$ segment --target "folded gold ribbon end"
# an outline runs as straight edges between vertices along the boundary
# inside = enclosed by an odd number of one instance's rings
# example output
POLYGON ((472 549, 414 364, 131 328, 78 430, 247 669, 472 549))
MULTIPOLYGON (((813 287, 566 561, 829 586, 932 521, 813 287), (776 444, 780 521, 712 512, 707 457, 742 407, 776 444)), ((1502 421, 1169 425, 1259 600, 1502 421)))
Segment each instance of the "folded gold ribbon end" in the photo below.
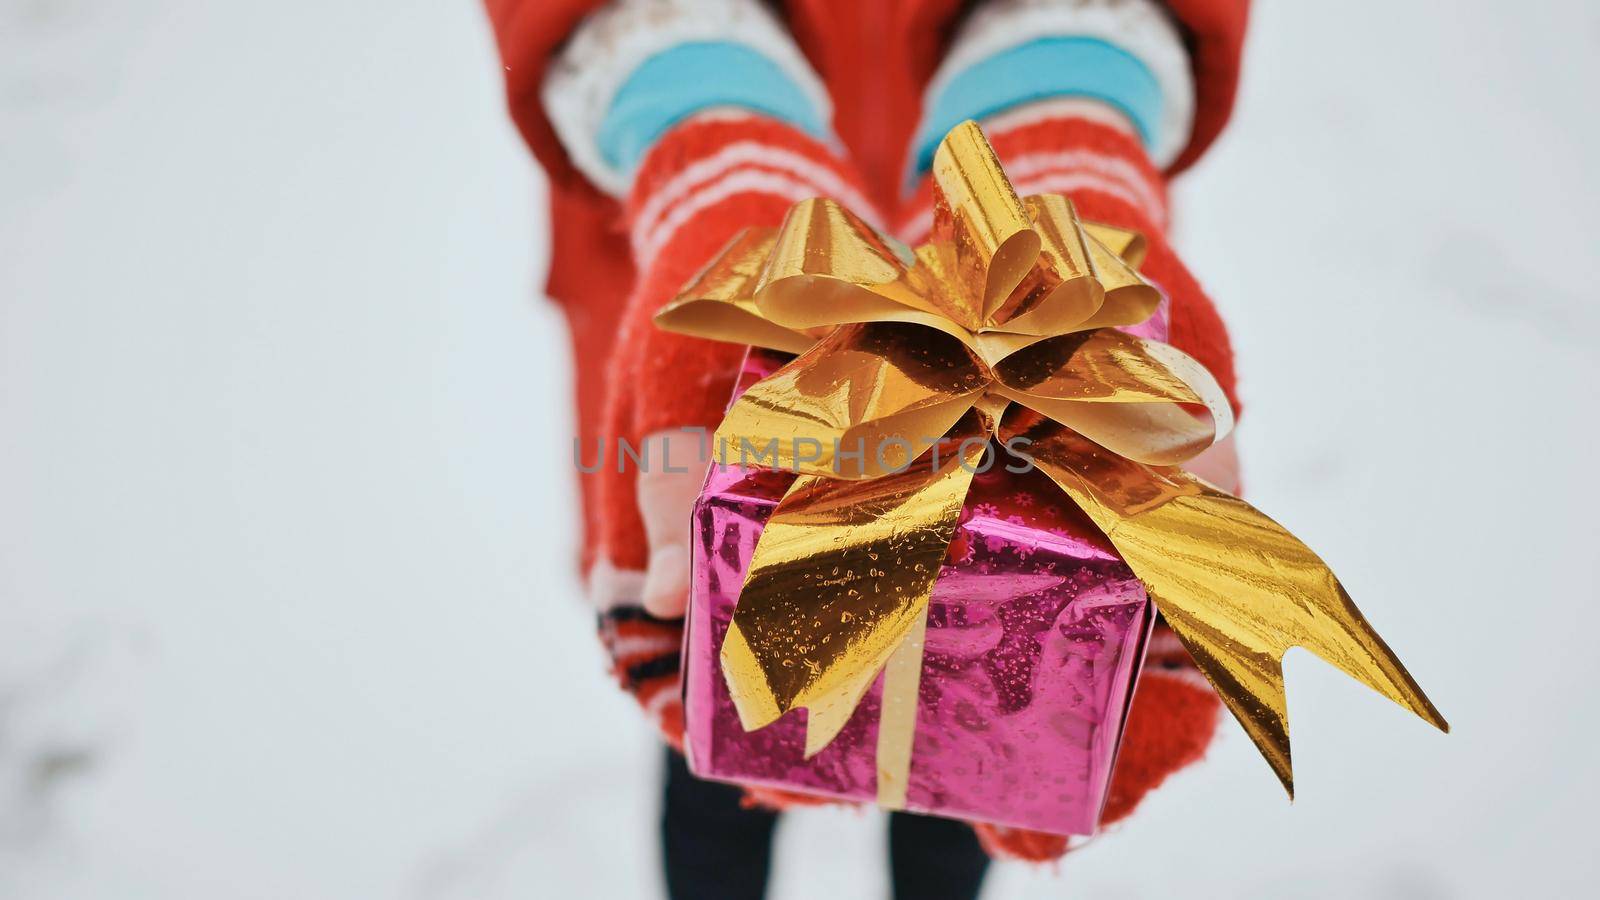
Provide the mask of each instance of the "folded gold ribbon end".
POLYGON ((1284 528, 1248 503, 1174 467, 1152 467, 1099 451, 1089 440, 1064 430, 1036 430, 1031 450, 1038 465, 1106 534, 1147 588, 1153 601, 1292 796, 1293 784, 1282 658, 1291 647, 1302 647, 1439 728, 1448 731, 1446 721, 1356 607, 1324 561, 1284 528))

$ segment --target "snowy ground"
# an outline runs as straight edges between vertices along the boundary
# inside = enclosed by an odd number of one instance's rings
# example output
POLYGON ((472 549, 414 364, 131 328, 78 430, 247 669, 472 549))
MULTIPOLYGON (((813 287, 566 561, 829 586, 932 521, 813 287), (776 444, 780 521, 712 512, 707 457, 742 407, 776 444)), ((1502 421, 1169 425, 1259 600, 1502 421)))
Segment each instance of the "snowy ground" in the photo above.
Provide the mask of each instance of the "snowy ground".
MULTIPOLYGON (((476 4, 389 0, 256 3, 191 0, 0 0, 0 896, 26 898, 651 897, 653 750, 625 701, 606 683, 573 577, 564 352, 553 313, 537 300, 541 185, 504 116, 487 27, 476 4)), ((1176 779, 1130 823, 1053 871, 1002 870, 987 897, 1569 897, 1594 878, 1596 611, 1596 440, 1600 127, 1591 113, 1600 73, 1600 11, 1590 2, 1262 2, 1235 127, 1181 189, 1180 245, 1233 322, 1248 406, 1242 437, 1252 495, 1323 552, 1456 727, 1444 738, 1306 656, 1290 664, 1300 798, 1291 809, 1243 735, 1230 724, 1207 764, 1176 779)), ((782 837, 776 898, 873 895, 881 873, 877 816, 825 810, 793 816, 782 837)))

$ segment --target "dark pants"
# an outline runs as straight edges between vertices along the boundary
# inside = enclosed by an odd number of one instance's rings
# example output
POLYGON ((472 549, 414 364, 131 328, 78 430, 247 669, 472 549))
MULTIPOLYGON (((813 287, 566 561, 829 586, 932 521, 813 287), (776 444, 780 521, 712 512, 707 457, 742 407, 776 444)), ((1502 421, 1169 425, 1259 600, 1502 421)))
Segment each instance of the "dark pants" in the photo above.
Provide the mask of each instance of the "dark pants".
MULTIPOLYGON (((697 779, 689 772, 683 756, 668 750, 664 809, 661 823, 666 879, 672 900, 758 900, 764 896, 771 860, 772 838, 779 815, 770 811, 741 808, 742 792, 736 787, 697 779)), ((990 862, 969 827, 956 821, 893 812, 889 825, 889 852, 894 897, 898 900, 975 900, 990 862)))

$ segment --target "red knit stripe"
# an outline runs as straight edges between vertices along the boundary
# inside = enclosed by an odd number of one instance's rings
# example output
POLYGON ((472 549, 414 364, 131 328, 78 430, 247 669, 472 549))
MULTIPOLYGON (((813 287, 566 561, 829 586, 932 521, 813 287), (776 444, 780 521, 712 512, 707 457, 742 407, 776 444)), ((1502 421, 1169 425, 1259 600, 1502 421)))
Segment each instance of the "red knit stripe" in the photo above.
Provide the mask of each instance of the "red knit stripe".
MULTIPOLYGON (((754 188, 720 196, 710 205, 699 206, 695 194, 727 184, 731 175, 779 175, 790 184, 807 185, 816 196, 828 194, 822 181, 861 192, 861 180, 826 145, 782 122, 758 116, 692 119, 670 130, 645 157, 628 200, 628 227, 632 232, 640 215, 649 215, 655 231, 678 210, 690 210, 659 238, 651 259, 640 261, 640 274, 623 321, 619 348, 608 373, 610 403, 606 412, 606 434, 636 443, 649 433, 689 426, 714 427, 722 416, 745 348, 666 333, 654 327, 650 317, 737 233, 750 226, 777 226, 797 198, 795 194, 754 188), (771 148, 772 154, 726 167, 700 165, 735 146, 753 145, 771 148), (651 203, 661 190, 674 193, 668 203, 651 203), (787 170, 775 161, 795 157, 801 162, 787 170)), ((642 527, 633 498, 636 474, 630 465, 620 472, 609 466, 600 476, 599 496, 603 510, 601 539, 606 557, 619 568, 643 569, 647 560, 642 527)))
POLYGON ((600 635, 602 643, 611 659, 614 672, 623 681, 643 681, 663 672, 677 671, 682 638, 682 622, 651 619, 633 619, 619 620, 608 613, 601 618, 600 635))
POLYGON ((645 159, 628 200, 628 220, 637 263, 647 268, 675 235, 703 213, 747 192, 775 197, 788 205, 815 196, 831 196, 869 218, 875 218, 859 180, 821 142, 778 121, 754 116, 695 118, 670 131, 645 159))
POLYGON ((1165 180, 1151 163, 1140 142, 1136 137, 1100 122, 1068 116, 1036 120, 988 136, 998 156, 1006 164, 1024 157, 1045 154, 1055 154, 1068 150, 1079 150, 1116 160, 1131 171, 1129 176, 1144 181, 1165 206, 1165 180))
POLYGON ((629 195, 628 208, 630 219, 650 196, 686 169, 729 145, 746 142, 763 143, 795 152, 820 165, 828 167, 841 179, 860 189, 861 181, 825 144, 779 120, 756 115, 733 117, 698 117, 677 125, 660 138, 642 161, 629 195))
POLYGON ((640 684, 633 689, 633 695, 642 708, 650 715, 667 741, 675 747, 681 749, 683 744, 684 717, 678 675, 673 675, 652 679, 640 684))
POLYGON ((662 691, 676 692, 679 688, 679 675, 673 673, 642 680, 633 688, 634 697, 643 705, 647 705, 654 701, 662 691))
POLYGON ((677 631, 677 622, 652 619, 615 621, 607 627, 609 637, 619 640, 648 640, 674 636, 677 631))

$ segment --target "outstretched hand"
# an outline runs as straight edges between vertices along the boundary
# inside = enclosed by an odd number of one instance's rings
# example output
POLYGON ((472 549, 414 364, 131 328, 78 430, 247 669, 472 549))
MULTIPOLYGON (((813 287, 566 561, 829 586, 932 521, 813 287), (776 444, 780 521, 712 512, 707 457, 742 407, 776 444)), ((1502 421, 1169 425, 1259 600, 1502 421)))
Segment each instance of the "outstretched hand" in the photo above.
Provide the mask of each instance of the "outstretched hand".
POLYGON ((648 543, 648 562, 641 600, 646 611, 657 618, 680 618, 686 613, 690 568, 689 562, 691 511, 709 463, 699 442, 686 431, 662 431, 645 437, 646 459, 663 460, 665 464, 638 473, 636 485, 637 501, 648 543))

